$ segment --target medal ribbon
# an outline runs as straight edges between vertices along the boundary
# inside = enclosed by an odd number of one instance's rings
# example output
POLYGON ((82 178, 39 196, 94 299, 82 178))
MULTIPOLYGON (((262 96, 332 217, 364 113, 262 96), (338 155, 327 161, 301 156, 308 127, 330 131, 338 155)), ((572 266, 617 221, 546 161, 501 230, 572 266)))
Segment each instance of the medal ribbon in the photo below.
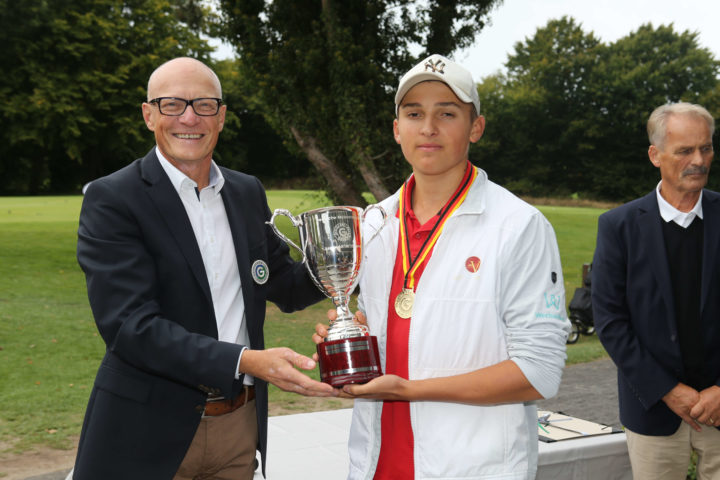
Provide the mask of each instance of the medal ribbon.
POLYGON ((463 202, 466 197, 470 187, 477 176, 477 170, 468 162, 469 166, 472 170, 463 183, 461 187, 454 195, 450 201, 439 213, 440 217, 423 243, 417 256, 413 259, 410 258, 410 253, 409 240, 407 235, 406 214, 407 206, 405 200, 405 191, 410 179, 403 184, 399 193, 399 209, 402 220, 400 223, 400 237, 403 272, 405 276, 404 288, 414 291, 415 287, 414 273, 423 262, 437 241, 444 227, 445 222, 463 202))

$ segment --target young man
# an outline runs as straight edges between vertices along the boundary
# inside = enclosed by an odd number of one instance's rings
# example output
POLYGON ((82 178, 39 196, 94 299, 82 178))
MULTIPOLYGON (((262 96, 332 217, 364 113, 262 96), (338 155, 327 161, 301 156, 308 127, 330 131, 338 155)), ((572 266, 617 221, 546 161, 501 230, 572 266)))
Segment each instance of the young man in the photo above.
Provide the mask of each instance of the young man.
MULTIPOLYGON (((537 466, 537 413, 533 401, 556 394, 565 360, 565 341, 568 330, 561 265, 553 229, 540 212, 489 180, 485 173, 468 162, 469 143, 480 140, 485 124, 472 74, 443 56, 431 55, 402 77, 395 99, 397 117, 393 124, 394 135, 414 173, 396 194, 381 203, 389 218, 381 233, 366 246, 364 273, 360 283, 359 317, 366 317, 371 334, 378 337, 384 375, 364 385, 346 385, 342 392, 356 398, 350 436, 350 478, 401 479, 425 478, 534 479, 537 466)), ((372 233, 379 227, 370 220, 365 227, 372 233)), ((326 332, 318 325, 316 341, 326 332)))

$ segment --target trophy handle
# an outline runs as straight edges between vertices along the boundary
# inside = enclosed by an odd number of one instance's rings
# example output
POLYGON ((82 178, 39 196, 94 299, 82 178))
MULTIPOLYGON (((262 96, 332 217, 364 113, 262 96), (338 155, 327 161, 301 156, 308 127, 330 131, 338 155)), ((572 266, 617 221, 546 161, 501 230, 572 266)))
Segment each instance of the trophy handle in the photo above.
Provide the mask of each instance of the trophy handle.
POLYGON ((269 221, 266 222, 272 229, 277 236, 300 252, 303 258, 302 262, 307 264, 307 258, 303 250, 279 230, 274 223, 277 216, 285 216, 290 219, 294 227, 298 228, 303 225, 303 221, 292 215, 290 211, 285 209, 275 209, 269 221))
POLYGON ((366 207, 363 211, 361 217, 364 224, 366 214, 373 209, 378 209, 382 216, 383 222, 379 228, 375 230, 375 232, 369 239, 364 242, 366 244, 375 238, 382 230, 384 228, 387 221, 387 216, 386 212, 383 207, 378 204, 371 204, 366 207))

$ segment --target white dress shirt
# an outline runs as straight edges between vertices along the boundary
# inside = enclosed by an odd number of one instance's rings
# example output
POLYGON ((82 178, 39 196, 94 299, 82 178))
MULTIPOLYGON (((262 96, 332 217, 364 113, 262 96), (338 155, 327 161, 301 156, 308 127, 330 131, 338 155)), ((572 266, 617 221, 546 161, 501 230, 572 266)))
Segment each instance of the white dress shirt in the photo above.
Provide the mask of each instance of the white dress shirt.
POLYGON ((662 196, 660 192, 662 180, 660 181, 656 188, 656 192, 660 214, 664 221, 668 222, 673 221, 678 225, 685 229, 688 228, 695 218, 698 217, 702 220, 703 218, 702 203, 702 190, 698 199, 698 200, 692 210, 688 212, 681 212, 666 201, 662 196))
MULTIPOLYGON (((214 161, 210 164, 209 185, 198 192, 196 182, 191 179, 169 162, 156 146, 156 153, 164 170, 178 194, 188 215, 201 254, 211 293, 219 340, 249 346, 249 336, 245 320, 243 295, 234 244, 224 204, 220 193, 224 183, 224 177, 214 161)), ((246 374, 244 384, 253 384, 252 377, 246 374)), ((235 377, 239 378, 238 366, 242 357, 242 352, 235 369, 235 377)))

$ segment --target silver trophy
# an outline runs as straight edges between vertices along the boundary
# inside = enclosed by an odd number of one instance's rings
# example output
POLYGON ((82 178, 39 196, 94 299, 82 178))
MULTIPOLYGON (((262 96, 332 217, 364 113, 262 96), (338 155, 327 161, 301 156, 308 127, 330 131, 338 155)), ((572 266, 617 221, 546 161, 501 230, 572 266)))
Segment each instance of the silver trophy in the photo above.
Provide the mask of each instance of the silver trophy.
POLYGON ((279 237, 299 251, 314 283, 331 299, 336 308, 337 318, 329 328, 326 340, 317 346, 322 381, 337 386, 352 383, 364 383, 382 374, 380 366, 376 337, 370 336, 366 326, 355 324, 349 308, 350 297, 359 280, 363 255, 362 223, 370 210, 377 209, 385 220, 386 212, 379 205, 370 205, 366 209, 350 206, 336 206, 310 210, 295 217, 288 210, 276 209, 268 223, 279 237), (279 216, 287 216, 298 230, 301 246, 297 245, 277 229, 275 219, 279 216))

